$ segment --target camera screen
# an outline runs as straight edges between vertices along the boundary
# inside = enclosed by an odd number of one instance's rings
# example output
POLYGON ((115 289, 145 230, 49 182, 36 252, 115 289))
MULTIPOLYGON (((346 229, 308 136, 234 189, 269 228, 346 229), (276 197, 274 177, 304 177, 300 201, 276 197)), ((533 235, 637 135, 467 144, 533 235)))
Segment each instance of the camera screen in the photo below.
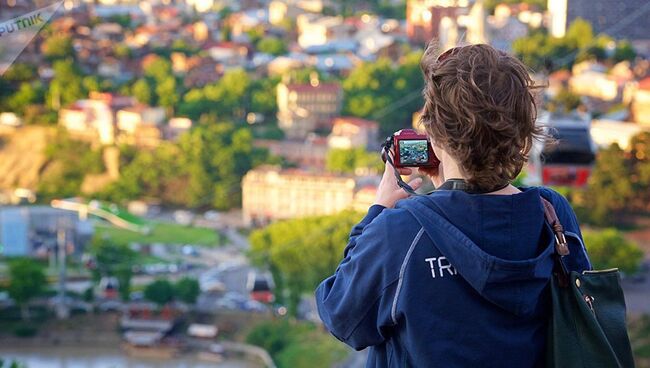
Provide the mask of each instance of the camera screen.
POLYGON ((399 143, 399 149, 400 161, 403 166, 414 165, 418 165, 425 164, 429 161, 428 150, 428 140, 400 140, 399 143))

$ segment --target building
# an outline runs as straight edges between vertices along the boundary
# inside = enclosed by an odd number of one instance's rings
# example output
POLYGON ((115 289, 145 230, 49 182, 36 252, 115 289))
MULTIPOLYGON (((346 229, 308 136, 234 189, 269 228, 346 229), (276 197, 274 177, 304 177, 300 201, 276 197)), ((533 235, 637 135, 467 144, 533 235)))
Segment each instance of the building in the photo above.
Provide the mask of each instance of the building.
POLYGON ((648 30, 650 26, 650 4, 645 0, 548 0, 548 6, 550 17, 550 26, 551 34, 555 37, 563 37, 570 24, 579 17, 592 24, 594 34, 605 33, 616 39, 626 39, 634 41, 647 41, 650 37, 648 30))
POLYGON ((412 43, 421 44, 425 44, 434 38, 439 40, 441 35, 440 31, 441 27, 450 22, 454 22, 461 15, 467 14, 469 4, 469 0, 408 0, 406 11, 406 24, 407 36, 412 43))
POLYGON ((644 126, 630 122, 606 120, 592 120, 590 127, 590 133, 593 140, 596 145, 602 148, 608 147, 615 142, 623 150, 629 150, 632 137, 644 131, 650 131, 650 126, 644 126))
POLYGON ((633 121, 644 126, 650 126, 650 77, 648 77, 635 84, 630 89, 630 108, 633 121))
POLYGON ((88 221, 79 220, 78 215, 73 212, 52 208, 48 206, 11 206, 0 208, 0 255, 9 257, 20 256, 39 257, 43 258, 52 255, 52 251, 56 249, 57 235, 58 230, 62 227, 66 227, 66 249, 69 254, 80 254, 87 242, 91 239, 93 232, 92 224, 88 221))
POLYGON ((611 101, 620 100, 622 93, 622 85, 613 77, 601 72, 589 70, 573 76, 569 79, 569 89, 574 93, 582 96, 586 96, 606 101, 611 101))
POLYGON ((132 97, 121 96, 109 93, 103 93, 91 92, 88 99, 79 100, 67 107, 60 110, 59 115, 58 124, 67 130, 72 137, 88 141, 92 143, 97 142, 101 144, 108 145, 114 144, 116 131, 115 126, 115 111, 135 104, 135 99, 132 97))
POLYGON ((284 141, 272 140, 256 139, 253 144, 257 147, 269 149, 270 154, 284 158, 288 162, 293 163, 301 167, 305 168, 324 169, 326 165, 326 161, 328 150, 328 143, 326 138, 313 135, 309 135, 305 140, 282 140, 284 141))
POLYGON ((323 45, 336 40, 343 40, 351 38, 354 32, 354 27, 344 22, 342 17, 325 17, 315 14, 302 14, 297 17, 298 39, 298 44, 303 48, 318 45, 323 45))
POLYGON ((368 203, 356 203, 356 199, 368 201, 368 183, 363 184, 361 179, 357 179, 351 176, 317 173, 296 169, 282 169, 272 166, 262 166, 248 172, 242 180, 243 212, 244 222, 248 224, 259 225, 275 220, 321 215, 333 214, 346 209, 362 208, 366 209, 371 205, 374 195, 368 203), (362 194, 357 195, 361 190, 362 194))
POLYGON ((328 137, 328 144, 330 148, 335 149, 368 148, 377 148, 379 141, 379 128, 377 122, 354 117, 338 117, 333 120, 332 132, 328 137))
POLYGON ((277 87, 278 121, 280 127, 289 138, 304 138, 309 133, 319 128, 328 128, 331 123, 331 119, 339 114, 342 108, 343 96, 342 86, 338 83, 322 83, 314 76, 309 84, 280 83, 277 87))

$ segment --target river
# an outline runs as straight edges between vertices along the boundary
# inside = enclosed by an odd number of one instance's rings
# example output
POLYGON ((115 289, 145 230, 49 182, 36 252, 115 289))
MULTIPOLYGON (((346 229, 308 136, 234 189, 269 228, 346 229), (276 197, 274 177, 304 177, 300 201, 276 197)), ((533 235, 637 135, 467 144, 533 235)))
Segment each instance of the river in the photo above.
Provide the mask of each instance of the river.
POLYGON ((220 363, 213 363, 197 360, 192 353, 175 359, 155 360, 140 359, 127 356, 118 348, 102 347, 73 347, 69 346, 23 347, 14 347, 10 348, 0 345, 0 357, 6 361, 15 360, 24 364, 29 368, 209 368, 217 367, 224 368, 259 368, 257 364, 244 360, 226 360, 220 363))

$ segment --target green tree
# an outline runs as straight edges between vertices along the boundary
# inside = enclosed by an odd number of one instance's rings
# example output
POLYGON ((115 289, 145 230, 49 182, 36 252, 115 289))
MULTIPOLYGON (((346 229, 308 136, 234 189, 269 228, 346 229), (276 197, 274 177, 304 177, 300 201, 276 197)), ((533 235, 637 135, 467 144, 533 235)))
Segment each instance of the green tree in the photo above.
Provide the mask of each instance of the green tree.
POLYGON ((312 292, 319 282, 334 272, 341 258, 343 249, 347 243, 350 228, 359 221, 361 215, 351 212, 343 212, 336 215, 305 218, 276 222, 263 229, 254 231, 250 236, 251 248, 251 256, 255 263, 271 270, 276 284, 276 294, 282 299, 287 291, 287 303, 290 314, 295 315, 302 294, 306 292, 312 292))
POLYGON ((617 43, 613 57, 615 62, 626 61, 632 61, 636 58, 637 54, 635 50, 629 41, 624 40, 617 43))
POLYGON ((87 96, 87 91, 84 87, 83 82, 83 77, 81 73, 74 63, 72 59, 56 60, 53 65, 54 73, 54 77, 50 83, 47 100, 51 107, 55 110, 72 103, 87 96))
POLYGON ((95 261, 95 267, 93 270, 93 279, 97 282, 103 277, 115 277, 119 283, 119 292, 122 299, 127 300, 129 299, 132 274, 132 270, 138 254, 125 245, 115 244, 108 239, 96 237, 92 240, 91 249, 91 254, 93 254, 95 261))
POLYGON ((241 200, 241 179, 246 172, 255 166, 266 161, 268 154, 266 150, 254 148, 252 144, 252 134, 248 128, 238 127, 231 123, 224 122, 218 123, 208 116, 200 125, 181 138, 180 145, 183 152, 183 165, 187 168, 189 179, 187 190, 189 197, 188 205, 193 207, 212 206, 219 209, 227 209, 239 205, 241 200))
POLYGON ((192 89, 185 94, 183 98, 183 102, 179 107, 179 113, 196 120, 203 114, 213 114, 217 116, 221 119, 232 119, 236 121, 243 121, 248 108, 250 108, 250 93, 251 79, 243 69, 237 69, 226 72, 218 82, 207 85, 201 88, 192 89))
POLYGON ((601 225, 610 224, 615 219, 624 211, 626 204, 633 194, 633 189, 630 179, 630 172, 625 161, 624 153, 617 144, 612 144, 609 148, 601 150, 598 154, 595 167, 588 181, 588 186, 586 192, 586 198, 590 198, 586 205, 587 209, 590 211, 591 217, 594 222, 601 225))
POLYGON ((146 286, 144 291, 144 295, 146 299, 155 303, 159 306, 163 306, 170 302, 174 299, 174 287, 170 281, 162 279, 159 279, 154 281, 146 286))
POLYGON ((23 114, 27 106, 44 102, 44 89, 40 81, 35 82, 25 82, 21 83, 19 90, 11 96, 9 98, 7 102, 9 109, 19 114, 23 114))
POLYGON ((266 53, 277 56, 282 55, 287 53, 287 46, 285 42, 281 39, 276 37, 265 37, 260 40, 257 44, 257 49, 261 52, 266 53))
POLYGON ((330 149, 326 158, 326 168, 331 171, 341 173, 346 173, 353 174, 359 168, 363 168, 377 172, 383 170, 383 163, 379 155, 375 152, 369 152, 360 146, 359 148, 349 149, 330 149))
POLYGON ((633 274, 638 271, 640 265, 643 259, 643 251, 635 243, 625 239, 621 233, 615 229, 610 228, 600 231, 586 231, 583 236, 586 247, 593 265, 594 269, 603 269, 618 268, 623 272, 627 274, 633 274))
POLYGON ((72 40, 70 36, 63 34, 56 34, 56 33, 44 39, 42 47, 43 55, 50 61, 70 58, 74 56, 74 50, 72 44, 72 40))
POLYGON ((630 141, 630 161, 631 173, 630 178, 634 194, 629 202, 629 208, 640 213, 650 212, 650 132, 641 132, 634 136, 630 141))
POLYGON ((382 135, 388 135, 397 130, 411 126, 410 122, 414 112, 421 108, 422 102, 421 91, 423 87, 423 81, 419 67, 419 62, 422 54, 418 51, 406 55, 401 63, 396 68, 390 59, 381 59, 371 63, 365 63, 354 69, 344 81, 343 86, 346 98, 343 110, 346 114, 378 121, 382 135))
POLYGON ((561 89, 557 94, 547 105, 548 111, 553 112, 558 112, 567 113, 572 111, 578 108, 581 104, 581 96, 574 94, 570 90, 566 89, 561 89))
POLYGON ((174 287, 175 291, 175 296, 180 300, 188 304, 195 304, 198 297, 200 293, 200 287, 198 282, 195 278, 184 277, 177 281, 174 287))
POLYGON ((141 103, 149 105, 153 105, 152 93, 152 89, 150 85, 145 78, 141 78, 134 83, 132 87, 132 93, 135 98, 141 103))
POLYGON ((29 320, 29 313, 28 304, 30 300, 42 292, 47 282, 43 268, 36 262, 30 259, 24 258, 13 260, 9 264, 9 286, 7 290, 10 296, 20 307, 23 320, 29 320))

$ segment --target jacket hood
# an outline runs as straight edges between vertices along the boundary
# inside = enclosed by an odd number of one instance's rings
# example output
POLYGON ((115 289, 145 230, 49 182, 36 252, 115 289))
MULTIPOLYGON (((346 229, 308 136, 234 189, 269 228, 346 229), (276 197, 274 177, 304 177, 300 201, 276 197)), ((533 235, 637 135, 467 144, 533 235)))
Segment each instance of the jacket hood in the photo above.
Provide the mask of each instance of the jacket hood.
POLYGON ((524 316, 536 313, 539 303, 539 299, 547 284, 553 268, 554 238, 549 226, 545 224, 543 208, 540 198, 540 191, 536 188, 522 188, 522 193, 511 195, 482 195, 470 194, 460 191, 437 191, 429 195, 415 197, 399 202, 398 207, 408 210, 419 223, 434 244, 456 269, 461 276, 485 299, 505 310, 517 315, 524 316))

